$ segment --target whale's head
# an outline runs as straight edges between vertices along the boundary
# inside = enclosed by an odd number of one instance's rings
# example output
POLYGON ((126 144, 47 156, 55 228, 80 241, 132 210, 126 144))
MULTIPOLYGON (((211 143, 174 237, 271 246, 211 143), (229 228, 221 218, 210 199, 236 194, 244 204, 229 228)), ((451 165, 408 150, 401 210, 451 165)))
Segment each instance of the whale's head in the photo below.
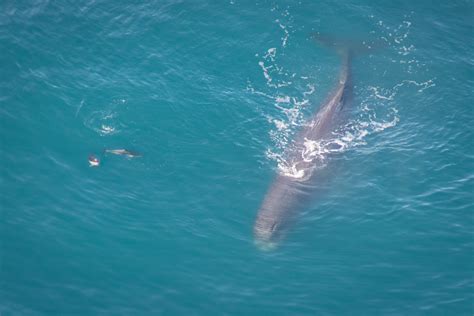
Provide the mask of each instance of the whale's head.
POLYGON ((255 243, 258 248, 262 250, 272 250, 276 248, 282 236, 282 224, 279 218, 275 217, 270 213, 260 211, 254 226, 254 237, 255 243))
POLYGON ((299 202, 305 198, 305 192, 299 189, 299 183, 293 179, 283 176, 278 176, 267 193, 258 211, 257 217, 254 226, 254 238, 256 246, 263 250, 268 250, 275 249, 285 236, 294 219, 295 212, 299 209, 299 202))

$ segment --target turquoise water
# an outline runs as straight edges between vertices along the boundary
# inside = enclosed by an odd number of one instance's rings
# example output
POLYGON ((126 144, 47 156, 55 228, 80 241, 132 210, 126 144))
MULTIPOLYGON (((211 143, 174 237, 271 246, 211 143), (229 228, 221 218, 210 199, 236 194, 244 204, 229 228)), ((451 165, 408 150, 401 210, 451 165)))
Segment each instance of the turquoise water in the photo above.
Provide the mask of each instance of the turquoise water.
POLYGON ((4 315, 472 315, 474 311, 473 118, 474 45, 472 38, 474 6, 471 0, 440 3, 404 1, 151 1, 35 1, 3 1, 0 5, 0 117, 1 142, 0 313, 4 315), (333 146, 312 148, 313 154, 324 158, 324 150, 338 149, 337 161, 324 160, 320 167, 331 173, 327 191, 303 212, 276 250, 264 253, 254 245, 252 230, 258 208, 276 173, 294 174, 283 153, 312 110, 317 108, 337 79, 340 62, 338 55, 310 40, 313 31, 382 44, 377 49, 355 58, 353 68, 355 95, 347 130, 334 136, 333 146), (105 148, 128 148, 144 155, 135 159, 103 154, 105 148), (88 154, 95 154, 102 160, 99 168, 88 167, 88 154))

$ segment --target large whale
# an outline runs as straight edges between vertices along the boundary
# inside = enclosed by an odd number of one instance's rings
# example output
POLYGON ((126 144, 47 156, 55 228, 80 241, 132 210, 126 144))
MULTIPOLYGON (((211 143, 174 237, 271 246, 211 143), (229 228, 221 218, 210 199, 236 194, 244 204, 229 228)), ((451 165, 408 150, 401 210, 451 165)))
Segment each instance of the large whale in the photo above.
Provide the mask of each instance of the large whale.
POLYGON ((285 154, 285 160, 290 162, 296 169, 305 173, 304 177, 294 177, 281 174, 277 174, 262 203, 258 212, 254 227, 254 234, 256 245, 263 249, 270 249, 275 248, 295 218, 298 211, 308 207, 314 197, 315 190, 318 186, 318 181, 327 176, 327 170, 315 168, 315 160, 307 159, 303 154, 309 141, 320 142, 329 138, 334 131, 346 121, 348 112, 347 108, 352 99, 353 91, 351 68, 352 55, 355 48, 340 44, 317 35, 316 40, 321 43, 335 48, 342 57, 342 61, 337 83, 320 107, 313 114, 294 140, 293 145, 285 154))

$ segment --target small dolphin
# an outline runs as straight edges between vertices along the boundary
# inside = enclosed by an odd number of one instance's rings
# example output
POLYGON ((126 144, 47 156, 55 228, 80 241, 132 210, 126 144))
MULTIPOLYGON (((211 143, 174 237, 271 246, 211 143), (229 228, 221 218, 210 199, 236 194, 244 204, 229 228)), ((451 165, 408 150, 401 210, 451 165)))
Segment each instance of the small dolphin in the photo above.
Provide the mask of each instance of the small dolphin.
POLYGON ((141 156, 141 154, 137 152, 132 151, 125 149, 107 149, 103 152, 107 153, 111 153, 112 154, 125 156, 128 158, 142 157, 141 156))

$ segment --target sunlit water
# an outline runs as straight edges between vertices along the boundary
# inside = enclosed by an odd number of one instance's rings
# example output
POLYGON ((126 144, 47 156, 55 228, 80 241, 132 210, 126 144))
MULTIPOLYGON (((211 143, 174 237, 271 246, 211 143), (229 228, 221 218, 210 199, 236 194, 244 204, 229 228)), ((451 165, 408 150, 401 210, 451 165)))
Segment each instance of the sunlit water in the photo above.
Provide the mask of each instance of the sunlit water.
POLYGON ((386 2, 372 1, 148 1, 143 4, 120 1, 4 1, 0 6, 0 116, 1 145, 0 314, 7 315, 470 315, 474 314, 473 120, 473 3, 468 1, 438 3, 405 1, 386 2), (349 119, 324 141, 306 140, 300 156, 331 175, 326 192, 304 211, 277 248, 264 252, 255 246, 252 230, 259 206, 276 173, 303 179, 307 174, 285 155, 299 129, 303 128, 337 81, 341 61, 338 53, 317 44, 311 37, 316 32, 378 43, 376 48, 353 58, 354 95, 349 119), (143 157, 129 158, 104 153, 105 148, 137 150, 143 157), (87 159, 91 153, 101 159, 100 167, 90 168, 87 159))

